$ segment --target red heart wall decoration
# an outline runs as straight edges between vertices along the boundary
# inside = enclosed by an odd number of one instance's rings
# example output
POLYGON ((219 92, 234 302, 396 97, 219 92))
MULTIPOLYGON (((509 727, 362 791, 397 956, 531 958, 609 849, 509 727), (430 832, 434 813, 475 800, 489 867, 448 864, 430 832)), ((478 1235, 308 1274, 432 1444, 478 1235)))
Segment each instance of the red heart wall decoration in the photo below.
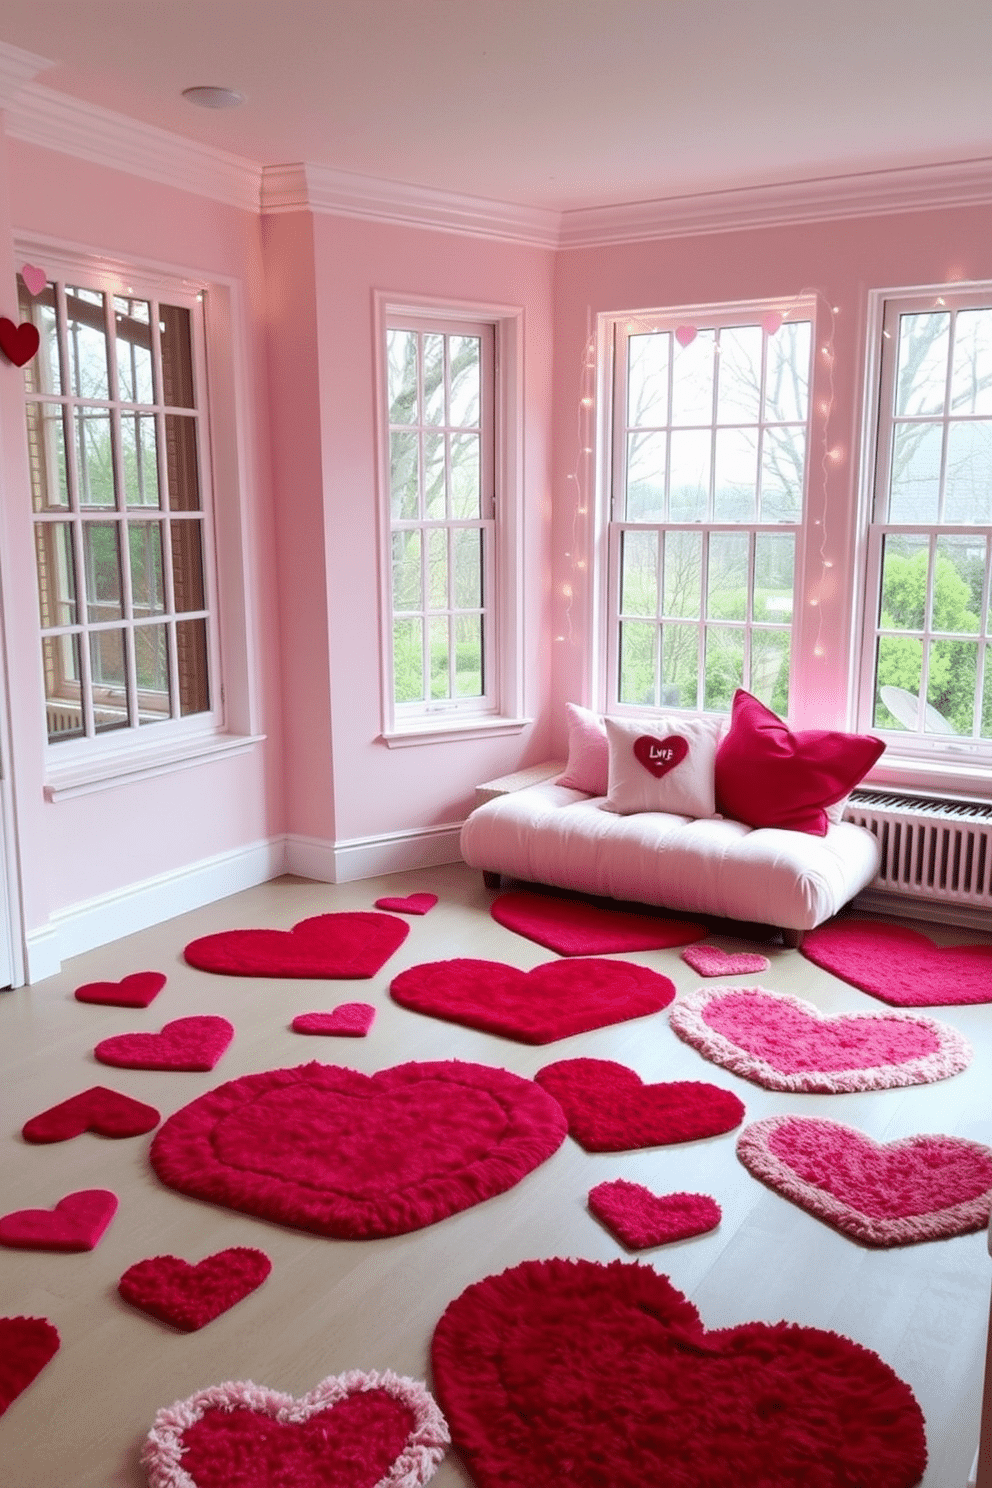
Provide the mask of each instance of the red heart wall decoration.
POLYGON ((288 931, 268 929, 233 930, 206 936, 187 944, 184 951, 186 961, 197 968, 222 974, 282 978, 343 979, 371 978, 407 937, 410 925, 392 915, 369 912, 330 913, 301 920, 288 931))
POLYGON ((61 1199, 52 1210, 30 1209, 12 1212, 0 1218, 0 1244, 11 1248, 52 1250, 62 1252, 74 1252, 94 1249, 116 1213, 118 1202, 116 1195, 107 1189, 79 1190, 61 1199))
POLYGON ((172 1255, 157 1256, 134 1263, 121 1277, 117 1287, 121 1296, 133 1306, 184 1331, 196 1331, 228 1310, 259 1287, 271 1271, 271 1261, 261 1250, 245 1247, 229 1247, 192 1264, 172 1255))
POLYGON ((24 1140, 34 1143, 51 1143, 71 1139, 88 1131, 107 1138, 124 1138, 149 1132, 160 1122, 160 1113, 153 1107, 120 1093, 101 1086, 94 1086, 28 1120, 22 1129, 24 1140))
POLYGON ((652 736, 642 735, 634 742, 633 753, 638 762, 656 778, 661 778, 677 766, 688 755, 689 747, 686 738, 676 735, 672 735, 660 740, 652 736))
POLYGON ((74 995, 77 1000, 84 1003, 130 1007, 147 1007, 166 984, 166 975, 156 971, 145 971, 129 974, 118 982, 100 981, 84 984, 76 989, 74 995))
POLYGON ((733 1092, 704 1082, 680 1081, 645 1085, 635 1071, 611 1061, 582 1057, 559 1061, 544 1067, 533 1078, 560 1103, 568 1121, 570 1134, 587 1152, 623 1151, 708 1138, 728 1132, 742 1122, 746 1107, 733 1092))
POLYGON ((0 349, 15 366, 22 367, 37 353, 40 343, 40 337, 37 327, 30 322, 25 322, 17 325, 6 317, 0 317, 0 349))
POLYGON ((4 1413, 12 1402, 36 1377, 59 1349, 60 1339, 57 1329, 45 1318, 2 1317, 0 1321, 0 1416, 4 1413))

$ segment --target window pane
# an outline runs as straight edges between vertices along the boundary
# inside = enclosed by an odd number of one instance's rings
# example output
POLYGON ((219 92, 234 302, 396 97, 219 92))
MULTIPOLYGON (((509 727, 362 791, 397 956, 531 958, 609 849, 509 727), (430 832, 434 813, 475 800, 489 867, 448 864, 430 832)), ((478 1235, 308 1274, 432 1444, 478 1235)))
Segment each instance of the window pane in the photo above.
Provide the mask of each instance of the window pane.
POLYGON ((456 643, 455 660, 455 695, 460 698, 481 696, 483 692, 482 647, 482 616, 457 616, 454 622, 456 643))
POLYGON ((419 513, 419 441, 417 433, 393 431, 390 436, 391 458, 390 493, 392 515, 394 519, 416 519, 419 513))
POLYGON ((699 331, 686 348, 676 343, 674 350, 672 403, 672 425, 709 425, 713 416, 713 388, 715 331, 708 329, 699 331))
POLYGON ((148 404, 154 403, 151 337, 151 307, 146 301, 129 299, 118 296, 114 298, 114 306, 118 384, 118 396, 121 401, 148 404))
POLYGON ((58 395, 63 392, 57 330, 55 287, 50 283, 36 296, 31 296, 18 274, 18 295, 21 321, 30 321, 39 331, 40 343, 38 353, 24 365, 23 372, 26 392, 58 395))
POLYGON ((719 338, 717 421, 721 424, 756 424, 759 416, 762 342, 761 326, 741 326, 722 329, 719 338))
POLYGON ((930 647, 927 692, 928 709, 925 714, 924 728, 927 733, 973 735, 977 682, 977 646, 975 642, 942 640, 932 642, 930 647))
POLYGON ((755 537, 755 558, 753 608, 753 618, 758 621, 791 622, 793 614, 794 594, 795 536, 790 533, 770 533, 758 532, 755 537))
POLYGON ((206 609, 203 556, 202 527, 200 520, 179 521, 175 520, 170 525, 170 536, 173 571, 173 601, 175 611, 181 613, 206 609))
POLYGON ((207 632, 206 620, 200 619, 177 621, 176 630, 180 714, 184 717, 209 711, 210 701, 207 632))
POLYGON ((423 621, 419 618, 394 619, 393 629, 394 699, 397 704, 424 700, 423 637, 423 621))
POLYGON ((423 422, 438 425, 445 423, 445 337, 440 334, 429 333, 422 336, 423 354, 423 422))
POLYGON ((115 493, 110 414, 78 406, 75 410, 75 440, 80 507, 115 507, 115 493))
POLYGON ((757 496, 757 439, 755 430, 733 429, 720 429, 716 434, 714 489, 714 520, 719 521, 753 522, 756 518, 757 496))
POLYGON ((806 428, 769 426, 765 428, 762 449, 762 466, 760 504, 760 519, 764 522, 800 522, 802 514, 806 448, 806 428))
POLYGON ((481 609, 484 601, 482 576, 483 536, 479 530, 462 530, 453 532, 454 584, 454 604, 462 609, 481 609))
POLYGON ((665 479, 668 436, 662 433, 629 433, 627 444, 626 503, 625 517, 629 521, 661 521, 665 519, 665 479))
POLYGON ((167 414, 164 419, 165 431, 165 448, 169 505, 173 511, 198 511, 201 507, 196 436, 196 420, 189 416, 167 414))
POLYGON ((104 314, 104 295, 100 292, 66 286, 67 326, 67 338, 70 367, 70 390, 76 396, 88 399, 107 399, 109 395, 109 382, 107 348, 104 314))
POLYGON ((622 538, 621 609, 625 615, 655 616, 658 612, 659 590, 659 576, 658 553, 659 535, 655 532, 636 532, 626 531, 622 538))
POLYGON ((72 544, 72 526, 68 523, 43 523, 35 526, 41 626, 46 629, 77 623, 75 565, 72 544))
POLYGON ((428 531, 426 535, 427 543, 427 559, 428 607, 435 610, 447 608, 449 603, 448 580, 448 554, 447 529, 428 531))
POLYGON ((389 424, 412 425, 417 422, 417 357, 418 337, 413 331, 390 329, 387 333, 387 368, 389 415, 389 424))
POLYGON ((946 311, 918 314, 903 314, 899 320, 899 352, 894 409, 896 416, 940 414, 943 410, 945 401, 950 317, 946 311))
POLYGON ((443 700, 451 697, 451 687, 449 673, 449 658, 450 638, 448 616, 432 616, 428 622, 430 661, 431 695, 432 700, 443 700))
POLYGON ((26 405, 27 427, 33 510, 37 512, 69 507, 69 501, 66 470, 65 429, 62 406, 31 402, 26 405))
POLYGON ((454 434, 450 435, 452 515, 458 519, 479 518, 481 513, 480 435, 474 434, 454 434))
POLYGON ((82 736, 84 729, 81 702, 79 639, 77 634, 55 637, 44 637, 42 643, 46 706, 46 722, 49 742, 82 736))
POLYGON ((91 624, 119 618, 123 615, 121 573, 121 560, 118 524, 90 523, 83 525, 83 543, 87 596, 87 619, 91 624))
POLYGON ((875 727, 887 729, 913 729, 917 727, 918 703, 922 679, 922 643, 915 638, 899 637, 879 637, 878 648, 874 717, 873 722, 875 727))
POLYGON ((649 706, 653 706, 655 701, 657 678, 657 630, 654 625, 635 621, 623 621, 620 626, 620 676, 619 693, 621 702, 649 706))
POLYGON ((702 611, 702 533, 669 531, 664 536, 664 566, 663 615, 670 617, 700 618, 702 611))
POLYGON ((749 691, 773 711, 784 717, 787 713, 789 704, 789 678, 791 635, 787 630, 764 631, 756 630, 752 632, 751 649, 751 671, 749 691))
POLYGON ((764 419, 773 422, 807 422, 808 412, 811 324, 808 320, 783 324, 775 334, 766 339, 766 372, 764 410, 764 419))
POLYGON ((692 431, 676 430, 671 434, 670 453, 670 520, 674 522, 706 520, 710 481, 711 437, 709 430, 692 431))
POLYGON ((139 626, 135 631, 135 658, 137 682, 139 694, 139 724, 155 722, 171 716, 171 702, 169 688, 167 633, 165 625, 139 626))
POLYGON ((450 399, 449 422, 454 427, 476 427, 480 424, 481 354, 481 340, 475 336, 451 336, 450 341, 450 399))
POLYGON ((154 415, 132 414, 126 412, 121 415, 121 431, 126 503, 130 506, 160 506, 158 478, 156 439, 156 420, 154 415))
POLYGON ((94 722, 96 733, 101 733, 128 727, 129 723, 126 689, 125 654, 125 637, 122 628, 91 633, 90 640, 94 703, 94 722))
POLYGON ((992 523, 992 422, 954 422, 949 423, 945 480, 945 501, 944 520, 949 523, 979 525, 992 523))
POLYGON ((742 620, 747 619, 749 541, 747 533, 714 532, 710 535, 708 557, 707 618, 742 620))
POLYGON ((162 533, 160 523, 130 522, 128 526, 128 538, 130 557, 133 612, 136 618, 163 613, 165 608, 163 568, 162 533))
POLYGON ((992 647, 988 647, 985 653, 983 698, 981 720, 981 738, 992 739, 992 647))
POLYGON ((191 320, 189 308, 160 304, 158 308, 163 387, 162 400, 166 406, 192 409, 196 407, 193 371, 191 320))
POLYGON ((953 366, 951 388, 951 407, 956 413, 992 416, 992 308, 960 311, 955 319, 953 366))
POLYGON ((632 335, 628 343, 627 424, 633 426, 642 425, 663 426, 668 423, 668 380, 671 337, 668 333, 632 335))
POLYGON ((985 543, 981 537, 942 535, 936 540, 932 629, 976 635, 981 629, 981 604, 986 552, 985 543))
POLYGON ((708 711, 729 712, 734 692, 743 685, 745 631, 741 627, 711 627, 706 628, 705 649, 705 683, 704 706, 708 711))
POLYGON ((942 425, 934 423, 899 424, 894 429, 890 481, 889 522, 933 523, 938 519, 940 470, 943 434, 942 425))
POLYGON ((662 706, 689 709, 696 709, 699 678, 699 631, 696 626, 667 624, 662 626, 662 686, 659 701, 662 706))
POLYGON ((392 567, 393 607, 395 611, 418 610, 423 607, 423 588, 421 566, 421 533, 417 531, 399 531, 392 534, 392 567))
POLYGON ((425 433, 423 437, 424 457, 424 515, 430 520, 442 520, 447 516, 446 497, 445 436, 440 434, 425 433))
POLYGON ((925 537, 894 534, 887 534, 884 540, 882 567, 882 591, 880 624, 883 629, 921 630, 924 622, 929 561, 929 544, 925 537))

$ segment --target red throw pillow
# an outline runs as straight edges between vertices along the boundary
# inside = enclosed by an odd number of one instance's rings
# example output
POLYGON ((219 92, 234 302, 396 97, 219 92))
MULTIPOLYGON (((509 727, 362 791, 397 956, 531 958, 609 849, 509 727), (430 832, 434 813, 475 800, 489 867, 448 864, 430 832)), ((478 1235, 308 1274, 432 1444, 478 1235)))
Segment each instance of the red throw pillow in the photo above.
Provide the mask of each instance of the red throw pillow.
POLYGON ((738 688, 733 701, 731 724, 716 755, 716 796, 719 810, 726 816, 754 827, 779 827, 825 836, 829 825, 825 808, 841 800, 863 777, 884 751, 885 743, 871 736, 816 729, 793 733, 781 719, 750 694, 738 688))

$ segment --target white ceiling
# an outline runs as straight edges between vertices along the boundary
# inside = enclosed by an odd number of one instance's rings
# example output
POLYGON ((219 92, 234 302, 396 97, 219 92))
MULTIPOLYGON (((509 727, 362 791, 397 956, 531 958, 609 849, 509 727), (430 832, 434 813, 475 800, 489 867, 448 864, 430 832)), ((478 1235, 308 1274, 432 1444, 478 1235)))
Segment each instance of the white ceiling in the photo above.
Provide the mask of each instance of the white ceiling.
POLYGON ((560 210, 657 200, 696 192, 989 157, 992 171, 992 0, 642 0, 1 0, 0 40, 51 61, 35 82, 264 165, 304 163, 501 202, 560 210), (247 95, 242 108, 221 112, 193 108, 180 95, 184 87, 205 84, 231 86, 247 95))

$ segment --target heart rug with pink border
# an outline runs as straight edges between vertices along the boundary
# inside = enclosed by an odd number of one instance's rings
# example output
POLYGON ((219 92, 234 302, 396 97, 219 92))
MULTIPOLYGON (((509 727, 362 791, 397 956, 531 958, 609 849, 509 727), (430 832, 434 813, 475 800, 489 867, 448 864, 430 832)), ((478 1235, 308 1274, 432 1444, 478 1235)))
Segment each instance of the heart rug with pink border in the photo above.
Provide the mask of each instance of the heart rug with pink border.
POLYGON ((874 921, 853 919, 830 922, 806 933, 801 948, 802 954, 817 965, 872 996, 898 1007, 945 1006, 992 1002, 992 944, 970 944, 939 946, 924 934, 909 927, 874 921))

